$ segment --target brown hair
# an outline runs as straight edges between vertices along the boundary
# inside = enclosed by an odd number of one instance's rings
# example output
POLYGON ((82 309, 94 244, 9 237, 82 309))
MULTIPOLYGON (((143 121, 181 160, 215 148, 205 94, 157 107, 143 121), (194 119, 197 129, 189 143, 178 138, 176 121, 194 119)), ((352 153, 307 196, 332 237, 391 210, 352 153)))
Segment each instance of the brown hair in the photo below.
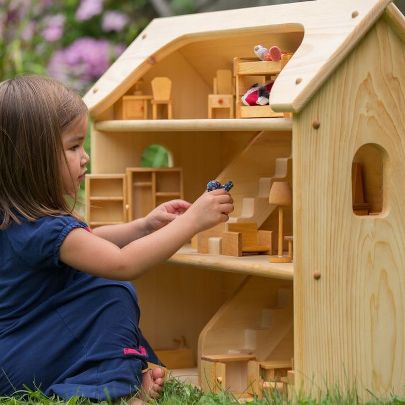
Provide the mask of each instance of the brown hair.
POLYGON ((34 75, 17 77, 0 83, 0 229, 4 229, 13 221, 19 222, 16 212, 31 221, 47 215, 57 215, 71 213, 72 211, 64 196, 60 166, 63 150, 61 136, 75 121, 87 113, 87 108, 79 95, 54 79, 34 75))

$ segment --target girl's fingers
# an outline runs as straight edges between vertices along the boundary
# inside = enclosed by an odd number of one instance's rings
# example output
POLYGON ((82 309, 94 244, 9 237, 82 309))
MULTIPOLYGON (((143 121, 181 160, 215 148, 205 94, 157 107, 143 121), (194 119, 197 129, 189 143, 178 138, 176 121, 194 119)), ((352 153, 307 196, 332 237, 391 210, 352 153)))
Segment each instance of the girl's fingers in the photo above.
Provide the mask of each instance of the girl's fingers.
POLYGON ((222 204, 221 207, 222 212, 228 214, 232 213, 234 209, 233 204, 222 204))
POLYGON ((228 194, 224 195, 217 196, 218 201, 221 203, 233 203, 233 201, 232 197, 228 194))
POLYGON ((221 217, 222 222, 227 222, 229 220, 229 216, 227 214, 223 213, 222 212, 221 217))

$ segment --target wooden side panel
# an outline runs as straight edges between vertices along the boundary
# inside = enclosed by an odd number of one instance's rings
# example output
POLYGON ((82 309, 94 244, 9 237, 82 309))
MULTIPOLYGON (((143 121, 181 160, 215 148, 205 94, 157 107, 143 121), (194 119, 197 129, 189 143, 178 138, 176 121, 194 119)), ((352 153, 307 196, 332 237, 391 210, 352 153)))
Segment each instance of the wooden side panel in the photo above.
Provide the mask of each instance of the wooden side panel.
POLYGON ((338 382, 342 388, 357 382, 360 396, 367 396, 367 390, 377 395, 394 393, 404 395, 405 365, 405 196, 403 189, 405 174, 405 46, 384 21, 380 20, 303 111, 295 119, 293 131, 294 246, 295 364, 297 389, 303 384, 307 391, 319 386, 324 389, 338 382), (375 144, 380 148, 383 164, 383 210, 379 216, 355 216, 352 209, 351 182, 351 167, 356 151, 365 144, 375 144), (316 120, 321 124, 317 130, 313 125, 316 120))

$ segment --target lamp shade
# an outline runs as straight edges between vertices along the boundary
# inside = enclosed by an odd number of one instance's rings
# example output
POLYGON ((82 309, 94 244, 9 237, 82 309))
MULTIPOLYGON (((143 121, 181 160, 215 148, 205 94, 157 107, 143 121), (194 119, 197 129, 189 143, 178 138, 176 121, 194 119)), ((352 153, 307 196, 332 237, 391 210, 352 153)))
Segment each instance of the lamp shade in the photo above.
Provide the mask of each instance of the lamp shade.
POLYGON ((282 181, 275 181, 272 185, 270 190, 269 197, 269 203, 280 206, 290 206, 292 202, 292 193, 291 188, 288 182, 282 181))

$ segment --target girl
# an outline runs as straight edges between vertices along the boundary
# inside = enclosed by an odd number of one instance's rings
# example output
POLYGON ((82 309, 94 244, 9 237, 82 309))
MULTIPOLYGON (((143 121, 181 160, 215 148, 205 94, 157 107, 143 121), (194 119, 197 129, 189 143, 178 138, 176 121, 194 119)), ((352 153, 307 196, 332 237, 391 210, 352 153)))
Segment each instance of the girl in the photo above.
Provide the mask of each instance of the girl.
POLYGON ((192 205, 182 200, 175 200, 160 205, 144 218, 126 224, 100 227, 91 232, 73 212, 65 196, 74 199, 85 173, 89 158, 83 148, 87 125, 87 109, 79 96, 55 80, 38 76, 25 76, 0 83, 0 394, 9 395, 24 387, 39 388, 47 394, 56 394, 65 399, 77 395, 97 400, 121 398, 142 391, 142 395, 135 402, 158 396, 163 384, 163 370, 159 368, 143 373, 148 361, 158 363, 156 356, 139 330, 139 309, 135 292, 129 280, 134 279, 153 266, 167 259, 195 234, 226 220, 233 209, 232 197, 222 189, 203 194, 192 205))

